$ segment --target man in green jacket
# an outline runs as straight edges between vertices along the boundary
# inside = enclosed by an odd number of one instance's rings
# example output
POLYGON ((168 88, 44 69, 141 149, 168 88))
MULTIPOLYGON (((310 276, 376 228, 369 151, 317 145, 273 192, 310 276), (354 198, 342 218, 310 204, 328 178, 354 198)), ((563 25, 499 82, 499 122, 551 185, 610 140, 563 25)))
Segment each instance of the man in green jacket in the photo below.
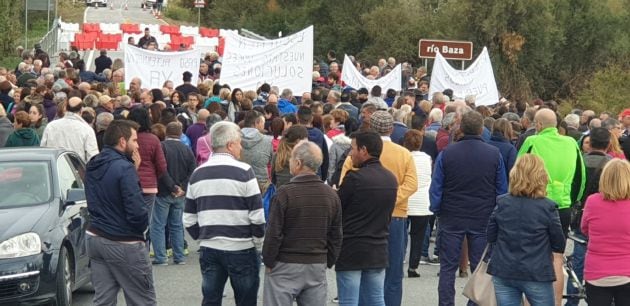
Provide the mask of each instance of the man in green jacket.
MULTIPOLYGON (((525 154, 533 154, 542 158, 550 178, 547 187, 547 197, 556 202, 565 236, 567 235, 571 221, 571 205, 580 199, 584 191, 586 179, 585 172, 585 166, 577 142, 571 137, 560 135, 557 128, 557 116, 551 109, 540 109, 536 114, 534 120, 537 134, 527 138, 519 150, 518 156, 525 154)), ((556 280, 554 284, 557 304, 561 301, 564 282, 562 268, 562 254, 554 254, 554 268, 556 272, 556 280)))

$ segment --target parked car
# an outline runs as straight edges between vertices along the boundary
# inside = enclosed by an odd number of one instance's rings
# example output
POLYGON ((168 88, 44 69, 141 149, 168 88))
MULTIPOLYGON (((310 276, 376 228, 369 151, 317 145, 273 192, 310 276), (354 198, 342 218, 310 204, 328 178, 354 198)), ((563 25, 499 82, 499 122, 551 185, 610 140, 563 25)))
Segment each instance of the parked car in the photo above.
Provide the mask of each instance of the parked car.
POLYGON ((89 283, 90 279, 89 261, 86 248, 86 231, 89 218, 83 183, 85 165, 75 153, 53 148, 16 148, 12 149, 0 149, 0 305, 36 305, 42 303, 48 305, 71 305, 73 291, 89 283))
POLYGON ((149 8, 147 9, 153 8, 156 4, 156 0, 144 0, 141 4, 141 8, 149 8))
POLYGON ((91 6, 89 5, 96 7, 98 6, 107 7, 108 3, 108 0, 86 0, 86 6, 91 6))

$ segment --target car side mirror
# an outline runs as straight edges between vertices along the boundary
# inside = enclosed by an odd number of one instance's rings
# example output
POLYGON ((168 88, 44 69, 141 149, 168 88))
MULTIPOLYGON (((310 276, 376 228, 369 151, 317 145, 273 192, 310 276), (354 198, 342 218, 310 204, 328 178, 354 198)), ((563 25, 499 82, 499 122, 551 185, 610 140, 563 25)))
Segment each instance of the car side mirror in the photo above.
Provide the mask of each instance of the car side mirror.
POLYGON ((77 204, 75 203, 87 200, 86 199, 85 190, 81 188, 70 188, 72 189, 68 189, 65 202, 64 201, 64 206, 77 204))

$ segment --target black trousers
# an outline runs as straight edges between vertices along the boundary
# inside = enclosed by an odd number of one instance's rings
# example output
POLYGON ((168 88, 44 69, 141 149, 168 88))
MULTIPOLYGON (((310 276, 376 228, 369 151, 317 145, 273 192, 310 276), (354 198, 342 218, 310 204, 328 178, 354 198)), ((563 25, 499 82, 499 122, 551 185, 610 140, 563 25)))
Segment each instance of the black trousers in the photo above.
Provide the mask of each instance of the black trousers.
POLYGON ((410 246, 409 265, 409 269, 417 269, 419 265, 420 260, 427 226, 428 226, 431 215, 425 216, 408 216, 408 220, 410 223, 410 246))
POLYGON ((586 285, 587 302, 589 306, 610 306, 614 300, 615 306, 630 306, 630 283, 618 286, 612 287, 600 287, 592 285, 587 282, 586 285))
POLYGON ((569 232, 571 221, 571 209, 569 208, 565 208, 567 209, 562 209, 558 210, 562 228, 565 238, 566 239, 569 232))

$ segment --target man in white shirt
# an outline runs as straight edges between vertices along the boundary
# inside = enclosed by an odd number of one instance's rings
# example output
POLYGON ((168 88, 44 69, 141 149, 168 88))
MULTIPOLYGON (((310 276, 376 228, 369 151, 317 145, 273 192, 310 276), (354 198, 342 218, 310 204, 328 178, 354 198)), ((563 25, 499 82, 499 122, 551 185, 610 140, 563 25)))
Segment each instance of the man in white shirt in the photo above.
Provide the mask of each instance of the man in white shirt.
POLYGON ((77 97, 73 97, 68 100, 66 108, 66 112, 64 117, 50 122, 46 127, 43 134, 41 142, 41 147, 59 147, 77 153, 82 159, 86 163, 99 152, 94 129, 84 121, 80 115, 83 105, 83 101, 77 97))

